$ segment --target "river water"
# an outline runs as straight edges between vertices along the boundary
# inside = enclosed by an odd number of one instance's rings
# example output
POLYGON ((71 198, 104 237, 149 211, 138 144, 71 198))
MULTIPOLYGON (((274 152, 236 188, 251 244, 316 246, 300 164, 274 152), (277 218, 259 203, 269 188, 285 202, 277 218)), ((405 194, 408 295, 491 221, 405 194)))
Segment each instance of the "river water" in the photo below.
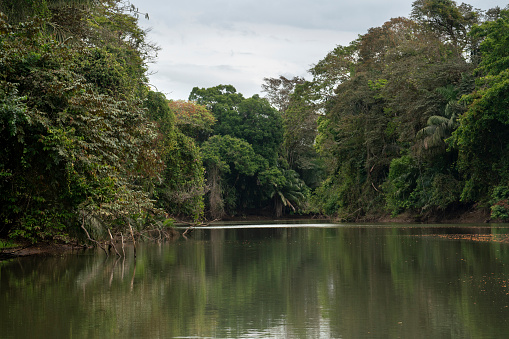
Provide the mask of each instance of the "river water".
POLYGON ((126 258, 118 258, 113 254, 108 257, 101 251, 90 251, 57 257, 29 257, 0 262, 0 338, 504 338, 509 332, 509 243, 504 243, 509 225, 364 225, 301 223, 297 224, 217 224, 210 228, 195 229, 187 239, 182 237, 171 243, 139 243, 135 259, 132 247, 126 247, 126 258), (480 242, 479 238, 491 238, 491 242, 480 242))

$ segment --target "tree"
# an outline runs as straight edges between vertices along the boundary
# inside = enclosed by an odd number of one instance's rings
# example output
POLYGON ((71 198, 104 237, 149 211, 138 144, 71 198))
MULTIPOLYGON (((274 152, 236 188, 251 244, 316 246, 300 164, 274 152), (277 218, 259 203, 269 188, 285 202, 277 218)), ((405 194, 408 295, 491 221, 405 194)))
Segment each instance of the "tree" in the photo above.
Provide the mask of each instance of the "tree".
POLYGON ((445 141, 457 127, 457 118, 461 111, 461 107, 458 103, 458 99, 459 89, 454 87, 452 84, 445 87, 440 87, 436 89, 444 98, 447 102, 442 115, 434 115, 428 118, 427 126, 417 132, 416 138, 423 139, 424 148, 427 150, 433 148, 439 148, 445 150, 446 145, 445 141))
POLYGON ((289 105, 283 116, 283 122, 284 132, 281 153, 289 168, 297 172, 307 185, 312 188, 317 187, 323 178, 324 171, 323 164, 316 150, 315 145, 318 127, 318 120, 321 116, 318 112, 317 106, 310 97, 311 95, 313 84, 308 82, 297 86, 291 96, 289 105))
POLYGON ((334 97, 335 91, 338 85, 348 80, 356 74, 356 64, 358 57, 357 53, 358 45, 358 39, 353 41, 347 46, 338 46, 330 52, 321 60, 308 71, 313 75, 313 94, 312 98, 325 106, 329 100, 334 97))
POLYGON ((478 23, 479 17, 479 13, 474 10, 471 5, 463 4, 458 6, 455 1, 449 0, 415 0, 412 5, 412 18, 422 23, 428 28, 438 35, 446 43, 451 43, 455 48, 459 48, 459 53, 470 45, 468 33, 470 29, 473 25, 478 23))
POLYGON ((215 87, 204 89, 194 88, 191 93, 189 98, 197 103, 206 107, 210 110, 216 119, 214 127, 214 134, 221 135, 228 135, 245 140, 250 143, 257 154, 259 154, 268 161, 271 166, 275 164, 277 157, 278 148, 282 140, 282 123, 280 114, 273 108, 272 108, 267 100, 255 95, 251 98, 246 99, 232 86, 219 85, 215 87))
POLYGON ((177 125, 184 134, 194 139, 200 144, 209 138, 213 132, 213 126, 217 120, 212 114, 212 113, 203 106, 190 101, 189 102, 179 100, 177 101, 171 101, 167 104, 175 116, 177 125))
MULTIPOLYGON (((426 158, 416 152, 416 132, 421 131, 418 136, 446 130, 439 128, 437 116, 443 115, 447 106, 448 122, 454 125, 455 117, 459 115, 460 109, 454 101, 460 94, 467 93, 471 89, 468 75, 473 66, 465 56, 463 44, 453 44, 421 21, 414 21, 404 18, 394 18, 380 26, 373 28, 346 47, 338 47, 313 68, 315 87, 322 88, 327 97, 322 106, 325 114, 318 119, 317 149, 325 160, 328 178, 316 192, 317 209, 330 213, 339 213, 349 220, 375 213, 382 213, 385 204, 389 203, 387 196, 400 189, 392 185, 398 181, 390 178, 392 169, 404 156, 413 159, 403 172, 410 171, 418 176, 410 175, 405 182, 409 192, 399 201, 404 205, 392 204, 400 207, 390 209, 427 209, 436 205, 432 201, 436 186, 446 178, 458 184, 457 173, 446 169, 454 167, 454 152, 439 158, 426 158), (457 91, 454 97, 444 98, 446 85, 452 85, 457 91)), ((450 196, 440 198, 440 207, 450 201, 450 196)), ((430 145, 430 139, 425 140, 430 145)))
POLYGON ((294 92, 296 86, 305 82, 304 78, 299 77, 295 77, 292 79, 288 79, 283 76, 278 77, 280 78, 264 78, 264 84, 262 84, 262 92, 265 92, 267 100, 280 112, 283 113, 287 110, 290 104, 290 100, 291 96, 294 92))
POLYGON ((154 185, 155 189, 153 193, 157 206, 161 207, 167 214, 176 217, 192 218, 195 222, 204 216, 204 196, 205 192, 204 169, 199 148, 196 144, 196 140, 180 131, 171 102, 167 100, 164 94, 150 91, 145 102, 149 117, 158 124, 158 130, 160 134, 157 152, 163 160, 165 166, 161 180, 154 185))
POLYGON ((116 57, 128 50, 129 58, 123 59, 111 58, 111 51, 104 46, 58 43, 46 29, 48 21, 39 17, 16 26, 9 26, 2 16, 0 20, 0 67, 3 76, 0 85, 0 101, 2 105, 0 139, 6 150, 0 157, 1 190, 0 214, 4 228, 1 232, 34 240, 42 238, 63 237, 70 232, 78 232, 79 224, 99 233, 123 224, 118 221, 142 220, 150 214, 158 214, 145 188, 148 183, 159 178, 162 164, 154 150, 156 143, 155 125, 148 119, 139 97, 132 93, 143 94, 146 87, 143 63, 137 49, 122 44, 127 42, 122 39, 117 43, 116 57), (128 84, 118 88, 109 84, 128 84), (137 59, 137 63, 122 62, 137 59), (102 60, 93 65, 92 60, 102 60))
MULTIPOLYGON (((399 47, 410 36, 414 25, 407 20, 399 18, 386 23, 381 28, 373 28, 346 48, 338 48, 327 56, 326 62, 319 62, 314 73, 320 76, 314 81, 321 81, 325 84, 316 86, 327 88, 334 84, 334 94, 324 103, 325 115, 318 119, 318 135, 316 139, 316 147, 325 160, 327 172, 331 176, 317 192, 332 199, 335 205, 334 212, 340 211, 350 216, 364 214, 370 209, 376 209, 376 201, 381 202, 381 193, 379 188, 385 179, 391 159, 396 155, 394 145, 398 137, 394 116, 388 106, 389 98, 384 92, 390 84, 384 72, 388 68, 386 62, 395 48, 399 47), (373 202, 368 209, 363 201, 373 202), (329 190, 335 192, 330 194, 324 191, 329 190)), ((332 202, 322 201, 323 205, 332 206, 332 202)))
POLYGON ((43 0, 25 1, 21 2, 12 0, 5 0, 0 3, 0 12, 2 12, 8 17, 7 21, 12 24, 16 24, 25 20, 30 17, 36 16, 48 18, 50 17, 53 10, 63 7, 68 6, 76 8, 83 8, 88 5, 91 5, 97 2, 96 0, 69 0, 65 1, 61 0, 49 0, 41 1, 43 0))
POLYGON ((244 140, 251 144, 255 153, 259 154, 267 161, 269 166, 275 166, 277 161, 280 145, 283 139, 282 122, 280 113, 271 107, 268 101, 256 95, 252 97, 244 100, 238 105, 238 113, 239 119, 232 119, 239 122, 236 124, 229 124, 227 127, 227 122, 223 120, 223 130, 228 131, 228 134, 244 140))
MULTIPOLYGON (((229 213, 246 211, 256 208, 260 210, 270 204, 270 199, 263 191, 259 183, 258 172, 279 166, 278 159, 280 149, 283 138, 283 131, 281 114, 271 106, 267 99, 262 98, 258 95, 245 99, 232 85, 221 85, 206 89, 193 88, 189 98, 197 103, 206 107, 214 116, 216 120, 214 127, 214 136, 230 137, 245 142, 256 153, 257 172, 249 175, 244 171, 237 170, 233 172, 222 172, 220 176, 214 173, 218 173, 217 168, 211 168, 213 162, 206 162, 209 181, 213 187, 220 187, 215 184, 214 178, 221 178, 223 194, 219 200, 218 189, 210 193, 214 201, 223 201, 229 213)), ((220 206, 212 203, 211 207, 220 212, 212 212, 216 215, 221 215, 221 209, 213 206, 220 206)), ((223 156, 229 156, 226 152, 223 156)), ((222 158, 227 162, 227 158, 222 158)), ((207 147, 210 148, 210 142, 207 147)))
POLYGON ((265 84, 262 85, 262 91, 267 93, 266 97, 272 105, 278 109, 281 114, 283 123, 283 141, 281 146, 280 155, 289 168, 297 172, 304 180, 308 186, 316 187, 321 179, 323 170, 314 146, 317 130, 317 123, 319 107, 315 102, 316 94, 314 84, 299 77, 288 79, 281 75, 279 78, 264 78, 265 84))
POLYGON ((163 208, 168 214, 174 217, 181 217, 190 218, 195 221, 204 218, 204 196, 206 192, 205 183, 205 170, 203 165, 201 152, 194 139, 176 130, 173 137, 174 139, 165 156, 165 169, 163 173, 163 181, 156 186, 156 194, 157 204, 163 208))
POLYGON ((208 171, 207 179, 210 190, 209 196, 210 210, 212 218, 221 218, 224 214, 225 208, 231 212, 235 210, 237 201, 235 185, 240 175, 249 176, 254 176, 258 168, 261 159, 255 153, 251 145, 244 140, 227 135, 223 136, 219 135, 214 135, 202 145, 203 162, 207 165, 208 171), (227 180, 224 176, 230 174, 227 180))
POLYGON ((278 218, 284 214, 285 210, 290 208, 295 213, 304 206, 309 193, 309 189, 304 182, 294 170, 282 170, 272 167, 267 170, 260 172, 258 176, 260 183, 263 187, 264 191, 273 202, 274 212, 275 217, 278 218))
POLYGON ((500 17, 495 21, 489 21, 473 28, 471 35, 482 40, 480 46, 481 60, 475 72, 478 77, 476 81, 476 88, 472 93, 462 98, 461 102, 467 106, 467 111, 459 120, 459 127, 453 134, 453 142, 459 151, 458 167, 465 177, 466 182, 462 195, 463 201, 471 201, 488 200, 491 193, 495 187, 505 185, 509 179, 509 135, 508 131, 509 121, 508 109, 509 105, 508 97, 509 89, 509 55, 506 47, 509 40, 509 12, 507 9, 500 12, 500 17))

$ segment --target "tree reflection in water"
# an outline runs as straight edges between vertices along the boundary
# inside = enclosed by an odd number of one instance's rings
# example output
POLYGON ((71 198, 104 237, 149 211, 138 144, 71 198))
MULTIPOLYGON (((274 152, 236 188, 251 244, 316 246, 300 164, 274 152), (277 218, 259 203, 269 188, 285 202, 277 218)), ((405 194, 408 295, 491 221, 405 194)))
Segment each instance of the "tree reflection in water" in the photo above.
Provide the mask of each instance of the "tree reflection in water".
POLYGON ((127 337, 149 338, 160 337, 246 337, 257 338, 277 337, 300 338, 318 337, 337 338, 385 337, 420 338, 443 337, 479 338, 500 337, 509 332, 509 298, 508 277, 509 247, 506 243, 469 241, 464 234, 477 234, 481 237, 503 238, 509 231, 505 228, 442 227, 329 225, 330 227, 307 227, 195 229, 188 241, 182 238, 175 242, 161 244, 139 243, 136 260, 128 246, 126 258, 107 257, 99 251, 61 257, 23 258, 0 263, 0 325, 2 336, 19 338, 90 337, 114 338, 127 337))

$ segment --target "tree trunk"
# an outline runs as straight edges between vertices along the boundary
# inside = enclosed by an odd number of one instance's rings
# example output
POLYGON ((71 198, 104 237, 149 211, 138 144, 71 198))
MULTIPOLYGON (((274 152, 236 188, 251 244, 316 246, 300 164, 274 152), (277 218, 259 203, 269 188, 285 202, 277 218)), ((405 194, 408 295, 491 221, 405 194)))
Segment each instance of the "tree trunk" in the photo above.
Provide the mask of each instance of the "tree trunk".
POLYGON ((208 178, 210 186, 210 212, 213 219, 217 219, 221 218, 224 214, 224 206, 223 201, 221 195, 221 179, 220 175, 219 170, 215 165, 211 167, 209 173, 208 178))
POLYGON ((283 214, 283 204, 281 200, 278 196, 276 196, 274 202, 274 208, 275 216, 276 218, 280 218, 283 214))

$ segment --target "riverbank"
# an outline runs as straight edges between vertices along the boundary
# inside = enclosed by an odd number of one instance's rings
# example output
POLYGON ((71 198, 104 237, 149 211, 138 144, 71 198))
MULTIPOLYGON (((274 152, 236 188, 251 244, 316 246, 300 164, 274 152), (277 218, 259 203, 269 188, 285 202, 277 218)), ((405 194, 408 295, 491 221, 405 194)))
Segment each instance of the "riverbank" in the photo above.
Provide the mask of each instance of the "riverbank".
MULTIPOLYGON (((95 247, 81 243, 75 239, 71 239, 72 243, 68 242, 48 241, 40 241, 36 243, 32 243, 28 241, 16 241, 14 244, 8 245, 13 241, 5 239, 0 239, 0 245, 4 244, 5 247, 0 247, 0 260, 2 260, 19 257, 32 256, 54 256, 65 255, 79 252, 88 249, 95 247)), ((152 241, 171 240, 180 236, 180 232, 172 228, 163 230, 148 230, 141 233, 136 233, 135 237, 136 243, 141 239, 145 239, 145 241, 152 241)), ((106 251, 109 251, 115 255, 115 248, 119 251, 122 246, 122 242, 127 243, 132 243, 131 238, 121 238, 121 236, 114 236, 111 241, 99 241, 92 240, 97 245, 106 251)))
MULTIPOLYGON (((444 214, 437 213, 433 215, 425 216, 417 215, 409 213, 404 213, 394 217, 387 215, 368 216, 358 220, 356 222, 385 223, 426 224, 440 223, 445 224, 482 224, 490 222, 490 215, 488 209, 480 209, 472 208, 471 210, 443 213, 444 214)), ((18 257, 33 256, 57 256, 82 251, 88 247, 74 244, 62 243, 39 242, 35 244, 27 243, 21 243, 13 247, 0 249, 0 260, 18 257)), ((306 220, 313 219, 320 220, 328 219, 320 216, 302 215, 289 215, 278 219, 265 215, 246 215, 242 216, 228 216, 221 220, 231 222, 240 221, 244 222, 249 221, 279 221, 306 220)), ((476 237, 475 241, 494 241, 494 239, 487 237, 476 237)), ((181 233, 175 231, 175 236, 181 233)))
POLYGON ((54 256, 63 255, 77 252, 82 251, 87 248, 84 246, 80 246, 63 243, 54 243, 40 242, 35 244, 27 243, 20 243, 15 246, 7 248, 0 249, 0 260, 2 260, 19 257, 31 256, 35 255, 40 256, 54 256))
POLYGON ((481 208, 474 206, 468 208, 462 208, 440 211, 435 211, 421 214, 413 212, 405 212, 393 217, 388 213, 380 213, 363 216, 353 220, 345 220, 341 218, 331 218, 320 215, 313 214, 301 215, 285 215, 279 218, 274 218, 270 213, 262 214, 251 214, 231 216, 226 216, 221 219, 223 221, 233 222, 237 221, 241 222, 252 221, 281 221, 304 220, 329 220, 341 222, 350 222, 354 223, 358 222, 403 223, 431 223, 458 224, 475 224, 495 222, 501 222, 496 220, 490 220, 490 208, 481 208))
POLYGON ((499 222, 495 220, 491 220, 490 215, 490 210, 487 208, 477 208, 473 207, 465 210, 448 211, 436 212, 422 215, 408 212, 403 213, 394 217, 389 215, 381 216, 377 216, 371 221, 382 222, 411 223, 434 223, 457 224, 477 224, 495 222, 499 222))

